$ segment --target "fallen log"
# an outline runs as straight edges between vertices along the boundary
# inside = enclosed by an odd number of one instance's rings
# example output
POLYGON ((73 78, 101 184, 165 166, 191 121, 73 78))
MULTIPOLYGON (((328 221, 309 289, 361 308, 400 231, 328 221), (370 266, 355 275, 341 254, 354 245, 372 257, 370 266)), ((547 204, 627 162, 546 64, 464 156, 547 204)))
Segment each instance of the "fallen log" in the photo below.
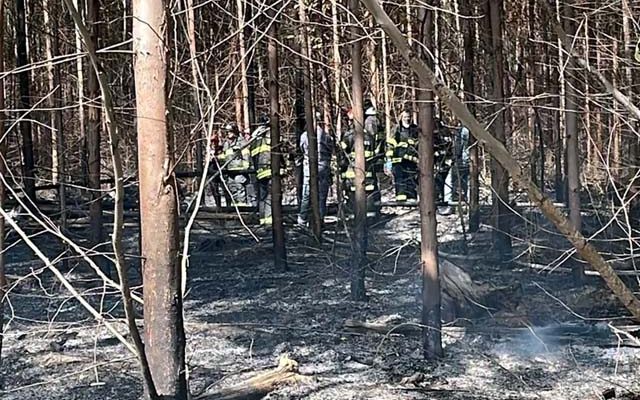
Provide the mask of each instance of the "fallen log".
POLYGON ((291 360, 287 355, 282 355, 279 360, 278 365, 275 369, 259 375, 237 385, 228 388, 224 388, 216 392, 201 395, 194 398, 197 400, 254 400, 260 399, 281 386, 291 384, 298 383, 305 380, 304 376, 298 374, 298 364, 295 360, 291 360))

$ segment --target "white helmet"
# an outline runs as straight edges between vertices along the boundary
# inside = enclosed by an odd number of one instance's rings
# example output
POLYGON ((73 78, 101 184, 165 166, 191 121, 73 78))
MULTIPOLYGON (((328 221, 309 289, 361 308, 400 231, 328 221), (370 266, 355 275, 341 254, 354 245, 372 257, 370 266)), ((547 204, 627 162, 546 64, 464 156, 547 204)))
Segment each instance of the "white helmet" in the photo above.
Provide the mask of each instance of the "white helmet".
POLYGON ((375 116, 376 114, 376 109, 374 107, 370 107, 366 109, 365 114, 365 115, 370 116, 375 116))

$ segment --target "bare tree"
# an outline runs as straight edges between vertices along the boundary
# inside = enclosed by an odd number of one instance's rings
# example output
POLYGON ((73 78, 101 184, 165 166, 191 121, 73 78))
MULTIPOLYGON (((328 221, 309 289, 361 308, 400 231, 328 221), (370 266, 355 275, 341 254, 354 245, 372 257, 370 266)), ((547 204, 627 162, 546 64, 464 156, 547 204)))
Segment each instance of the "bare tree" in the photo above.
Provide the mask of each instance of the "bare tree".
POLYGON ((306 131, 308 136, 309 180, 309 192, 312 216, 311 221, 311 225, 314 236, 317 240, 321 239, 322 222, 320 217, 319 196, 318 169, 318 146, 317 133, 314 121, 314 115, 311 89, 312 85, 311 78, 310 57, 307 28, 307 13, 304 0, 299 0, 299 14, 301 26, 300 30, 301 34, 301 48, 303 71, 304 95, 304 102, 306 125, 306 131))
POLYGON ((167 94, 166 90, 167 72, 167 8, 164 0, 133 0, 134 70, 135 74, 141 221, 144 293, 145 339, 147 355, 152 375, 158 394, 167 398, 181 400, 187 398, 185 371, 185 339, 182 310, 182 297, 180 289, 181 275, 178 260, 178 245, 177 188, 174 174, 173 143, 172 134, 167 124, 167 94))
MULTIPOLYGON (((568 75, 565 80, 565 122, 566 148, 567 182, 568 190, 567 197, 570 213, 570 220, 573 226, 577 231, 581 231, 580 198, 580 183, 579 172, 580 168, 578 132, 578 101, 576 87, 577 81, 572 75, 576 71, 567 71, 568 75)), ((573 20, 573 8, 571 3, 567 1, 564 6, 565 16, 565 29, 569 35, 575 35, 575 29, 573 20)), ((575 263, 573 267, 574 280, 578 285, 584 281, 584 268, 582 263, 575 263)), ((576 65, 570 57, 569 62, 570 66, 576 65)))
MULTIPOLYGON (((440 310, 441 300, 438 258, 437 226, 435 198, 434 165, 434 153, 433 90, 424 90, 429 87, 429 83, 420 78, 420 110, 419 163, 420 216, 421 246, 422 298, 423 352, 425 359, 432 359, 443 355, 441 340, 441 314, 440 310)), ((421 23, 421 40, 423 45, 422 58, 426 60, 431 60, 429 53, 433 54, 433 11, 431 6, 436 6, 435 1, 430 1, 427 7, 421 7, 419 19, 421 23)))
MULTIPOLYGON (((364 129, 363 91, 362 78, 362 45, 359 35, 359 30, 354 22, 352 29, 353 42, 352 47, 352 94, 355 137, 354 143, 355 153, 355 177, 354 181, 355 191, 355 203, 352 265, 351 266, 351 299, 358 301, 366 300, 365 283, 365 274, 367 243, 367 214, 366 210, 367 196, 365 189, 365 178, 364 129)), ((355 21, 360 21, 361 12, 359 0, 351 0, 350 9, 355 21)))
POLYGON ((284 229, 283 222, 282 199, 282 194, 281 163, 283 150, 281 145, 280 134, 280 106, 279 83, 279 66, 277 42, 278 38, 278 25, 276 13, 273 8, 269 8, 268 13, 269 18, 273 20, 269 29, 268 56, 269 78, 270 115, 271 133, 271 168, 272 172, 271 193, 272 221, 273 225, 272 231, 274 246, 274 266, 279 269, 286 270, 287 266, 284 229))
MULTIPOLYGON (((5 259, 5 221, 4 216, 0 215, 0 366, 2 366, 2 349, 4 333, 4 308, 6 288, 5 259)), ((4 125, 6 116, 4 111, 0 111, 0 175, 4 176, 6 172, 6 156, 7 150, 4 125)), ((5 27, 5 2, 0 0, 0 49, 4 49, 5 27)), ((4 79, 0 83, 0 110, 4 110, 5 106, 5 100, 4 79)), ((4 181, 0 181, 0 209, 4 209, 5 203, 5 188, 4 181)), ((0 50, 0 70, 4 72, 5 60, 5 52, 0 50)))
POLYGON ((54 64, 53 59, 59 55, 58 18, 58 13, 59 9, 56 2, 45 0, 43 4, 44 18, 44 22, 48 32, 46 36, 46 49, 47 57, 50 61, 47 66, 49 90, 51 94, 49 100, 51 128, 55 131, 52 136, 53 149, 52 147, 53 171, 52 170, 53 183, 58 183, 58 198, 60 210, 60 221, 59 225, 63 232, 66 228, 66 206, 65 171, 64 142, 62 109, 63 105, 60 66, 59 62, 54 64))
MULTIPOLYGON (((505 67, 503 54, 502 29, 503 0, 486 0, 485 6, 486 14, 485 18, 488 18, 491 29, 491 52, 490 63, 493 75, 491 99, 494 103, 493 110, 496 118, 493 124, 494 137, 502 143, 506 144, 504 100, 504 71, 505 67)), ((492 171, 491 176, 493 215, 493 245, 496 253, 501 260, 509 257, 511 253, 510 225, 508 221, 510 214, 508 207, 509 197, 509 176, 507 171, 496 159, 492 157, 491 166, 492 171)))
MULTIPOLYGON (((466 104, 472 114, 475 114, 475 106, 474 102, 475 98, 474 61, 475 23, 471 18, 463 18, 462 23, 464 55, 463 72, 463 82, 466 104)), ((470 176, 469 189, 469 231, 474 232, 478 230, 480 225, 479 188, 479 174, 480 170, 479 149, 475 137, 471 135, 470 146, 470 168, 469 172, 470 176)), ((462 0, 461 5, 461 12, 465 17, 472 14, 474 0, 462 0)))
MULTIPOLYGON (((26 0, 16 0, 16 54, 17 58, 16 67, 21 71, 18 75, 19 95, 19 106, 23 113, 27 113, 31 109, 30 90, 30 71, 27 67, 29 63, 29 59, 27 51, 26 20, 26 0)), ((32 126, 28 116, 22 116, 20 124, 20 130, 22 139, 23 175, 25 193, 30 199, 35 200, 35 164, 33 146, 32 126)))
MULTIPOLYGON (((94 246, 102 242, 103 238, 102 201, 101 182, 101 159, 100 155, 101 133, 101 122, 100 93, 97 75, 93 69, 89 69, 87 81, 87 90, 90 101, 87 113, 88 125, 87 123, 86 140, 88 170, 88 185, 90 192, 91 198, 89 210, 90 230, 90 237, 91 241, 94 246)), ((97 44, 97 38, 99 37, 98 26, 98 0, 87 0, 87 23, 90 34, 92 43, 97 44)))

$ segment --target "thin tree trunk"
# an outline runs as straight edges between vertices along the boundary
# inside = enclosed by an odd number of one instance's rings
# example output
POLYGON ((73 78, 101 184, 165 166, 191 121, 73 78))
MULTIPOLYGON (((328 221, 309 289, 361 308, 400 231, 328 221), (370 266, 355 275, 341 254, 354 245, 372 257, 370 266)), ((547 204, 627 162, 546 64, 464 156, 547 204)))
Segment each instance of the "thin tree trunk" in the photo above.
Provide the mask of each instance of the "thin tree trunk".
MULTIPOLYGON (((340 103, 341 72, 341 65, 340 48, 338 28, 338 15, 337 4, 338 0, 331 0, 332 10, 332 34, 333 56, 334 83, 333 96, 334 96, 333 100, 335 104, 336 122, 336 133, 341 136, 342 130, 342 119, 340 103)), ((342 138, 337 135, 337 139, 338 141, 342 138)))
MULTIPOLYGON (((364 139, 364 119, 362 83, 362 43, 359 36, 359 30, 355 25, 352 29, 352 90, 355 137, 355 177, 354 181, 355 189, 355 207, 352 262, 351 271, 351 299, 357 301, 366 301, 365 282, 365 274, 367 243, 367 224, 366 207, 367 197, 365 189, 365 170, 364 139)), ((361 20, 361 12, 359 0, 351 0, 350 7, 354 20, 353 22, 361 20)))
MULTIPOLYGON (((493 89, 492 98, 495 103, 494 110, 496 117, 493 124, 495 136, 502 144, 506 144, 505 115, 502 104, 505 100, 503 84, 504 80, 504 70, 505 66, 502 48, 502 16, 503 0, 488 0, 487 6, 488 11, 487 16, 490 20, 492 43, 492 52, 491 63, 493 74, 493 89)), ((492 185, 493 223, 494 228, 492 237, 494 250, 501 261, 510 257, 511 253, 510 225, 508 221, 510 213, 507 205, 509 201, 509 174, 496 159, 492 157, 491 162, 492 168, 491 181, 492 185)))
MULTIPOLYGON (((30 72, 26 67, 29 63, 27 50, 26 21, 26 10, 25 6, 26 0, 16 0, 16 53, 17 57, 16 68, 20 69, 25 68, 23 71, 18 74, 19 96, 19 106, 21 113, 25 113, 31 108, 30 93, 30 80, 29 76, 30 72)), ((29 118, 25 118, 19 125, 22 139, 22 155, 23 181, 26 195, 31 199, 35 201, 35 169, 32 128, 29 118)))
MULTIPOLYGON (((5 220, 3 215, 0 215, 0 367, 2 367, 2 355, 4 331, 4 308, 6 288, 5 259, 5 220)), ((8 139, 4 136, 5 132, 4 123, 6 119, 6 115, 4 111, 5 105, 5 79, 0 80, 0 175, 5 175, 6 171, 5 164, 7 149, 7 143, 8 139)), ((0 51, 0 71, 4 71, 5 61, 5 54, 4 50, 5 40, 5 2, 0 0, 0 51)), ((0 209, 4 209, 5 197, 5 189, 4 182, 0 179, 0 209)), ((0 387, 4 387, 4 382, 0 381, 0 387)))
POLYGON ((572 244, 583 259, 592 265, 625 308, 632 314, 634 319, 640 320, 640 301, 618 276, 614 270, 585 238, 581 233, 575 230, 565 216, 553 204, 523 173, 518 163, 510 154, 502 143, 490 134, 448 88, 420 58, 412 57, 406 40, 376 0, 362 0, 367 7, 398 48, 399 52, 405 58, 412 68, 425 82, 429 82, 430 86, 444 103, 448 106, 454 115, 461 120, 487 149, 509 172, 518 186, 527 191, 529 198, 572 244))
MULTIPOLYGON (((186 0, 187 31, 189 44, 189 51, 191 62, 191 68, 192 82, 193 86, 192 90, 194 110, 194 126, 197 126, 202 117, 203 106, 200 98, 199 77, 197 55, 197 47, 195 31, 195 13, 193 0, 186 0)), ((204 143, 208 143, 208 138, 205 137, 206 131, 198 129, 195 135, 195 144, 196 170, 201 172, 204 164, 204 143)))
MULTIPOLYGON (((269 82, 271 138, 271 167, 272 171, 271 194, 272 199, 271 201, 273 225, 272 231, 274 246, 274 267, 280 270, 287 270, 287 266, 282 206, 282 181, 280 172, 283 149, 281 148, 279 123, 280 113, 279 104, 280 100, 279 91, 279 66, 277 42, 278 38, 278 22, 272 22, 269 29, 268 54, 269 82)), ((275 9, 271 8, 267 11, 270 19, 276 18, 275 9)))
MULTIPOLYGON (((568 197, 571 224, 576 231, 581 231, 580 198, 580 184, 579 173, 580 167, 579 152, 578 129, 578 100, 575 86, 578 82, 572 75, 575 71, 566 70, 569 74, 565 80, 565 132, 567 144, 567 157, 566 161, 567 165, 568 197)), ((571 35, 575 35, 575 28, 572 20, 573 16, 572 4, 565 3, 565 30, 571 35)), ((573 274, 576 285, 583 283, 585 277, 583 263, 575 263, 573 267, 573 274)), ((569 67, 574 65, 570 58, 569 67)))
MULTIPOLYGON (((419 162, 420 180, 419 184, 420 196, 421 266, 423 287, 422 296, 423 354, 426 359, 431 360, 443 355, 441 339, 441 296, 438 257, 437 228, 435 198, 434 171, 433 102, 434 98, 432 90, 424 90, 430 86, 429 82, 420 80, 420 111, 419 162)), ((433 64, 427 50, 433 52, 433 11, 421 6, 419 19, 421 23, 421 40, 427 51, 422 50, 422 57, 429 64, 433 64)))
MULTIPOLYGON (((82 185, 86 187, 88 185, 87 180, 87 176, 88 172, 87 168, 86 145, 85 107, 84 102, 84 80, 83 57, 77 57, 76 62, 77 86, 77 93, 78 97, 77 101, 78 107, 78 135, 79 139, 78 154, 79 171, 81 171, 82 181, 82 185)), ((82 41, 80 33, 76 29, 75 34, 75 50, 77 54, 81 54, 82 50, 82 41)), ((72 0, 75 8, 81 16, 84 14, 84 1, 80 0, 72 0)))
POLYGON ((303 0, 299 0, 299 15, 301 26, 301 48, 303 71, 304 93, 304 104, 306 123, 306 131, 308 136, 309 154, 309 186, 311 209, 311 225, 314 236, 317 240, 321 240, 322 223, 320 215, 319 198, 318 171, 318 147, 317 132, 314 123, 314 115, 312 102, 310 56, 308 41, 306 6, 303 0))
POLYGON ((389 85, 388 53, 386 35, 384 32, 381 32, 382 61, 383 75, 384 106, 385 114, 385 138, 388 139, 391 132, 392 118, 392 112, 390 100, 389 85))
MULTIPOLYGON (((410 48, 413 48, 413 42, 412 9, 412 0, 406 0, 405 4, 406 18, 406 23, 407 37, 408 43, 410 48)), ((418 120, 418 109, 416 100, 415 79, 414 74, 409 74, 410 78, 409 84, 411 92, 412 117, 414 122, 418 120)))
MULTIPOLYGON (((52 150, 53 168, 52 175, 54 184, 58 184, 58 198, 60 210, 60 215, 59 226, 63 232, 66 230, 66 201, 65 184, 66 180, 65 175, 65 158, 62 156, 64 151, 64 140, 62 120, 63 95, 62 91, 60 71, 60 63, 55 64, 51 61, 47 65, 48 74, 49 90, 51 94, 49 101, 49 105, 51 109, 51 126, 54 132, 52 133, 53 145, 52 150)), ((46 36, 46 50, 48 59, 52 60, 59 55, 58 20, 57 18, 59 9, 55 2, 50 2, 50 0, 43 1, 44 23, 49 33, 46 36)), ((66 267, 66 261, 63 261, 63 266, 66 267)))
MULTIPOLYGON (((100 143, 101 145, 101 106, 100 93, 96 74, 93 69, 89 69, 87 85, 88 95, 91 102, 87 113, 88 121, 86 141, 88 162, 88 185, 91 195, 91 199, 89 211, 90 229, 90 240, 94 246, 102 242, 103 238, 102 203, 102 197, 100 180, 101 176, 100 143)), ((93 44, 97 44, 96 40, 99 34, 97 25, 98 17, 98 0, 87 0, 87 23, 93 44)))
POLYGON ((145 338, 148 361, 158 394, 174 400, 187 400, 187 390, 185 372, 185 338, 182 311, 182 298, 180 290, 181 275, 178 256, 179 238, 177 187, 175 179, 171 131, 167 123, 167 53, 166 49, 167 9, 164 0, 133 0, 134 69, 136 85, 136 94, 141 222, 144 294, 145 338))
MULTIPOLYGON (((255 58, 256 50, 254 47, 251 51, 247 52, 247 70, 246 74, 247 84, 247 91, 246 104, 248 116, 249 129, 251 130, 254 125, 255 127, 256 118, 255 113, 256 109, 255 104, 255 93, 256 83, 255 85, 256 78, 255 65, 256 63, 255 58)), ((253 18, 253 4, 250 2, 245 0, 246 7, 244 10, 244 20, 249 21, 253 18)), ((248 24, 246 24, 244 38, 246 42, 254 31, 253 27, 248 24)), ((245 41, 245 45, 245 49, 248 47, 245 41)))
POLYGON ((249 116, 249 104, 248 100, 249 96, 249 90, 247 76, 247 66, 244 23, 245 25, 244 8, 246 3, 242 0, 237 0, 236 4, 237 8, 238 30, 238 37, 237 35, 240 69, 240 77, 242 98, 243 126, 244 131, 250 131, 251 128, 249 116))
MULTIPOLYGON (((462 22, 463 26, 464 59, 463 68, 463 80, 466 104, 471 113, 475 115, 475 105, 474 54, 475 22, 470 18, 464 18, 462 22)), ((478 231, 480 224, 479 185, 479 173, 480 169, 479 158, 479 149, 475 136, 471 135, 470 140, 470 154, 469 209, 469 231, 474 232, 478 231)), ((462 0, 462 14, 469 17, 472 13, 472 0, 462 0)))

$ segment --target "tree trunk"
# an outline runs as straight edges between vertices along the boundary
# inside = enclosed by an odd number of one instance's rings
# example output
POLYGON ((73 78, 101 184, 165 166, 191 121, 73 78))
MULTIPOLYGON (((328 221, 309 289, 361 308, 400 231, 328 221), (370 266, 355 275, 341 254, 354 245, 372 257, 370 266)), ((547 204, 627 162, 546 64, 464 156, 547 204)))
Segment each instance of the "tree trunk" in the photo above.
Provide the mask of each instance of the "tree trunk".
POLYGON ((640 301, 618 276, 614 270, 585 238, 581 233, 575 230, 567 219, 553 204, 523 173, 518 163, 510 154, 502 143, 490 134, 448 88, 420 58, 410 57, 410 51, 405 39, 376 0, 362 0, 367 7, 398 48, 399 53, 403 55, 412 68, 425 82, 429 82, 430 86, 461 122, 466 125, 487 150, 493 156, 507 169, 514 180, 521 188, 527 191, 529 198, 555 226, 557 230, 569 240, 583 259, 592 265, 625 308, 632 314, 634 319, 640 320, 640 301))
MULTIPOLYGON (((49 90, 51 94, 49 98, 49 105, 51 109, 50 122, 53 130, 52 137, 52 164, 53 168, 52 175, 54 184, 58 184, 58 197, 60 212, 59 226, 62 231, 66 231, 66 213, 65 172, 64 141, 62 118, 63 96, 61 84, 60 67, 60 63, 49 62, 47 66, 48 76, 49 90)), ((56 3, 49 0, 43 1, 44 22, 45 26, 50 34, 46 35, 46 50, 48 59, 52 60, 59 55, 58 21, 59 9, 56 3)), ((63 265, 67 264, 65 259, 63 265)))
MULTIPOLYGON (((475 93, 474 70, 474 54, 475 22, 470 18, 464 18, 462 22, 463 24, 463 45, 464 49, 463 80, 465 96, 469 110, 475 115, 475 93)), ((470 140, 470 168, 469 172, 470 176, 469 189, 469 231, 474 232, 478 231, 480 224, 479 185, 479 173, 480 169, 479 160, 479 151, 477 141, 472 134, 470 140)), ((461 11, 464 16, 471 16, 473 11, 472 0, 462 0, 462 9, 461 11)))
POLYGON ((301 62, 303 66, 304 98, 304 106, 306 122, 306 131, 308 136, 309 180, 309 186, 311 210, 311 225, 314 236, 317 240, 321 240, 322 223, 320 215, 319 198, 318 169, 318 144, 316 127, 314 123, 314 115, 311 90, 311 77, 310 58, 307 27, 307 12, 304 0, 299 0, 299 16, 301 24, 301 51, 302 57, 301 62))
MULTIPOLYGON (((103 238, 102 203, 102 197, 100 180, 101 176, 100 146, 101 142, 101 102, 97 76, 93 69, 89 69, 88 74, 87 89, 89 98, 91 103, 87 113, 88 121, 86 141, 88 162, 88 185, 91 195, 91 199, 89 211, 90 227, 90 238, 92 245, 96 245, 102 242, 103 238)), ((92 42, 97 45, 97 38, 99 35, 97 23, 98 19, 98 0, 87 0, 87 24, 91 37, 92 42)))
MULTIPOLYGON (((351 269, 351 300, 362 301, 366 300, 365 285, 365 274, 367 243, 367 228, 365 178, 364 131, 364 121, 362 75, 362 46, 358 28, 354 25, 352 29, 352 91, 355 134, 355 178, 354 182, 355 188, 355 209, 352 262, 351 269)), ((361 13, 359 0, 351 0, 350 7, 354 21, 360 21, 361 13)))
MULTIPOLYGON (((565 80, 565 131, 567 145, 566 150, 567 157, 566 161, 567 165, 568 199, 571 224, 576 231, 581 231, 580 198, 580 185, 579 172, 581 163, 579 157, 578 124, 578 100, 575 86, 578 81, 572 76, 577 72, 567 69, 567 77, 565 80)), ((575 35, 575 27, 572 20, 573 16, 572 4, 565 3, 565 29, 569 35, 575 35)), ((573 275, 576 284, 582 284, 585 278, 583 264, 578 262, 573 267, 573 275)), ((569 67, 576 64, 569 59, 569 67)))
MULTIPOLYGON (((432 90, 424 90, 429 87, 429 83, 419 79, 420 85, 420 111, 419 162, 420 218, 421 246, 422 300, 423 352, 425 359, 429 360, 434 359, 443 355, 441 339, 441 298, 438 259, 437 227, 435 199, 434 172, 433 102, 434 98, 432 90)), ((421 21, 421 39, 425 49, 421 52, 423 58, 428 64, 432 64, 429 52, 433 53, 433 10, 421 7, 419 21, 421 21)), ((431 2, 434 7, 438 5, 431 2)))
MULTIPOLYGON (((200 98, 199 71, 197 57, 197 47, 195 31, 195 13, 193 0, 186 0, 187 31, 188 37, 192 80, 193 88, 192 88, 194 116, 194 127, 198 125, 201 118, 203 106, 200 98)), ((195 143, 196 171, 202 172, 205 153, 204 154, 205 142, 208 150, 209 144, 205 129, 197 129, 195 135, 195 143)))
MULTIPOLYGON (((0 333, 4 332, 4 308, 6 288, 5 259, 5 220, 3 215, 0 215, 0 333)), ((4 111, 5 105, 5 82, 3 79, 0 83, 0 157, 6 161, 7 145, 7 139, 5 135, 4 123, 6 119, 6 115, 4 111)), ((5 35, 5 2, 0 0, 0 51, 0 71, 4 71, 5 61, 4 43, 5 35)), ((4 182, 0 179, 0 209, 4 209, 5 197, 5 189, 4 182)), ((3 339, 4 335, 0 334, 0 367, 2 367, 2 357, 3 339)), ((0 175, 5 176, 6 172, 5 167, 5 161, 0 162, 0 175)), ((4 388, 4 382, 0 381, 0 386, 4 388)))
MULTIPOLYGON (((17 57, 16 68, 20 69, 25 68, 22 72, 18 73, 19 96, 19 108, 26 114, 31 107, 30 94, 30 86, 29 69, 25 67, 29 64, 27 51, 26 22, 26 10, 25 6, 26 0, 16 0, 16 53, 17 57)), ((22 155, 23 181, 26 195, 31 199, 35 201, 35 170, 32 128, 29 116, 19 123, 22 140, 22 155)))
POLYGON ((240 71, 241 90, 242 96, 243 125, 244 132, 251 132, 251 122, 249 118, 249 104, 248 100, 249 96, 249 89, 247 77, 247 59, 244 29, 245 20, 244 13, 244 7, 247 3, 242 0, 237 0, 236 4, 237 8, 238 30, 238 44, 240 71))
POLYGON ((146 350, 151 372, 158 394, 172 400, 187 400, 187 391, 185 373, 185 338, 182 315, 182 297, 180 291, 181 274, 178 260, 178 240, 177 187, 175 182, 172 135, 167 124, 167 41, 167 9, 164 0, 133 0, 134 71, 135 75, 137 118, 142 248, 143 266, 145 336, 146 350))
MULTIPOLYGON (((505 115, 502 105, 505 99, 503 86, 505 65, 503 57, 502 44, 502 22, 503 0, 487 0, 487 16, 490 20, 492 43, 492 50, 491 65, 493 73, 492 86, 493 84, 492 99, 495 103, 494 110, 496 117, 493 124, 495 136, 502 144, 506 144, 505 115)), ((492 237, 494 250, 500 260, 508 259, 511 255, 510 222, 509 224, 510 214, 508 207, 509 199, 509 174, 496 159, 492 157, 491 162, 492 168, 491 181, 492 185, 493 223, 494 228, 492 237)))
MULTIPOLYGON (((76 63, 77 85, 77 93, 78 97, 77 101, 78 107, 78 155, 79 170, 82 176, 81 181, 83 186, 87 186, 87 176, 88 172, 87 168, 86 145, 86 130, 85 121, 84 98, 84 80, 83 57, 77 57, 76 63)), ((82 40, 80 32, 76 29, 75 32, 75 50, 77 54, 81 54, 82 50, 82 40)), ((84 11, 84 1, 80 0, 73 0, 74 7, 82 17, 84 11)))
MULTIPOLYGON (((279 65, 277 44, 278 36, 278 23, 274 21, 270 26, 269 31, 268 54, 269 82, 270 111, 271 137, 271 168, 272 172, 271 191, 271 201, 273 225, 272 231, 274 247, 274 267, 280 270, 287 270, 287 266, 284 229, 283 223, 282 196, 281 161, 283 153, 283 149, 281 148, 279 122, 280 114, 279 101, 280 103, 279 86, 279 65)), ((268 15, 270 19, 276 19, 276 14, 273 8, 268 9, 268 15)))

